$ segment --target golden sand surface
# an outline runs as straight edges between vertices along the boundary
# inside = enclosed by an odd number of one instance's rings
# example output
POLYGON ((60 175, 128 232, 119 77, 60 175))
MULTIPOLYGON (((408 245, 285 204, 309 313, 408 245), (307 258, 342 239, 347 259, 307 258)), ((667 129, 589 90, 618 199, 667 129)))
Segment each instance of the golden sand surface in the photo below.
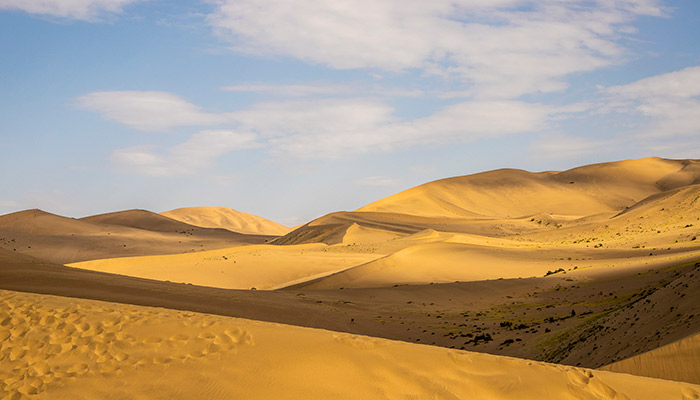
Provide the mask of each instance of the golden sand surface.
POLYGON ((272 235, 283 235, 288 233, 292 229, 270 220, 248 213, 231 209, 227 207, 185 207, 160 213, 162 215, 191 225, 208 228, 221 228, 236 232, 247 234, 272 235))
POLYGON ((604 366, 603 370, 664 379, 700 384, 700 333, 691 336, 633 357, 604 366))
POLYGON ((700 386, 628 375, 427 346, 327 331, 186 312, 6 291, 0 291, 0 398, 7 399, 228 399, 235 398, 258 399, 383 399, 387 398, 452 399, 480 398, 499 399, 694 399, 700 398, 700 386))

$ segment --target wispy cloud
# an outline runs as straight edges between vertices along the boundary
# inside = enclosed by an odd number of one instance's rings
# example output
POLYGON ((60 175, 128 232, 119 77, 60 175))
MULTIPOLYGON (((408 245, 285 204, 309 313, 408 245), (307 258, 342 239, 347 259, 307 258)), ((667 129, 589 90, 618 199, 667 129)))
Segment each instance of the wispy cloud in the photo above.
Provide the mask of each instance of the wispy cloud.
POLYGON ((133 147, 116 150, 112 155, 112 160, 121 169, 131 172, 154 176, 175 176, 188 175, 209 167, 220 157, 233 151, 261 147, 253 133, 242 133, 233 131, 217 130, 215 131, 202 131, 195 134, 186 141, 170 148, 164 152, 160 152, 153 146, 143 146, 133 147))
POLYGON ((645 117, 642 123, 634 128, 634 132, 646 138, 657 138, 661 139, 672 136, 700 135, 700 66, 694 66, 679 71, 653 76, 625 85, 621 85, 602 89, 603 93, 608 96, 606 105, 601 108, 602 112, 615 112, 645 117))
POLYGON ((401 185, 401 180, 394 178, 383 176, 373 176, 371 177, 360 178, 354 180, 353 183, 360 186, 379 187, 392 187, 401 185))
MULTIPOLYGON (((560 111, 553 107, 516 101, 477 101, 457 103, 424 118, 402 119, 396 116, 394 108, 381 102, 359 99, 324 99, 320 100, 295 100, 257 104, 247 109, 223 114, 233 129, 198 132, 185 142, 163 151, 150 147, 135 147, 118 150, 113 154, 112 161, 128 170, 156 176, 183 175, 209 167, 220 156, 240 149, 263 148, 270 154, 295 158, 320 159, 349 158, 359 154, 378 153, 419 145, 437 145, 446 143, 465 142, 543 129, 560 111)), ((219 114, 212 114, 215 120, 219 118, 219 114)))
POLYGON ((112 14, 121 12, 126 5, 144 0, 0 0, 0 10, 8 10, 21 11, 33 14, 43 15, 62 18, 91 21, 95 21, 101 16, 107 14, 112 14))
POLYGON ((280 97, 343 97, 356 96, 393 97, 423 97, 427 96, 436 97, 445 97, 443 92, 427 92, 423 90, 415 90, 377 86, 369 86, 363 83, 349 84, 316 83, 298 84, 269 84, 260 83, 256 84, 248 84, 225 86, 221 90, 236 92, 245 92, 265 94, 280 97))
POLYGON ((620 144, 620 138, 600 139, 595 139, 584 137, 573 136, 564 134, 547 134, 540 137, 533 142, 530 147, 531 153, 536 155, 539 159, 568 159, 588 156, 594 154, 601 154, 614 149, 620 144))
POLYGON ((464 142, 510 134, 534 131, 544 127, 549 117, 557 112, 555 108, 542 105, 515 101, 465 102, 449 106, 427 117, 408 120, 399 119, 394 113, 394 108, 379 102, 350 99, 312 101, 292 101, 260 104, 249 109, 231 114, 245 130, 256 132, 265 138, 271 153, 304 158, 345 158, 360 154, 384 152, 421 144, 433 145, 454 142, 464 142))
POLYGON ((95 92, 79 97, 76 101, 76 106, 100 113, 104 118, 121 123, 134 129, 146 131, 166 131, 171 128, 179 126, 191 126, 216 125, 226 122, 229 118, 224 114, 215 114, 203 112, 200 107, 188 102, 180 97, 171 93, 155 91, 106 91, 104 92, 95 92))
POLYGON ((661 16, 663 12, 657 0, 583 1, 533 0, 438 0, 434 1, 404 0, 334 2, 267 0, 222 0, 208 19, 217 34, 239 52, 288 56, 338 69, 377 69, 391 71, 418 69, 425 75, 440 75, 462 82, 473 96, 496 98, 514 98, 527 93, 559 91, 567 87, 565 77, 574 73, 590 71, 619 62, 626 56, 626 50, 615 41, 634 30, 628 25, 639 15, 661 16))

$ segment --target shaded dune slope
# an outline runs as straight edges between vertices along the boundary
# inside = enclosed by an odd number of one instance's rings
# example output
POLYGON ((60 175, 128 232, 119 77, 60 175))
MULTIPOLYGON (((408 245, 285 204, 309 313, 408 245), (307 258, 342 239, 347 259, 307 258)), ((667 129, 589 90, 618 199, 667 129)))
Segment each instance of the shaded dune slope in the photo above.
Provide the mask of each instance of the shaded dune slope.
POLYGON ((242 244, 262 243, 273 238, 269 236, 239 234, 222 229, 214 229, 195 227, 150 212, 134 210, 80 219, 67 218, 38 210, 29 210, 0 216, 0 248, 33 256, 57 263, 65 263, 104 258, 143 255, 180 253, 229 247, 242 244))

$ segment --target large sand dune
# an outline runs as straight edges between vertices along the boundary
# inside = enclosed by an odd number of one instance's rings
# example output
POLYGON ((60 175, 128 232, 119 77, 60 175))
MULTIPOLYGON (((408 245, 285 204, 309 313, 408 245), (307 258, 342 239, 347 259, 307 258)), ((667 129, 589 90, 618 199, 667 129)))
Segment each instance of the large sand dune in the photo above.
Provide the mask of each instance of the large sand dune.
POLYGON ((383 211, 425 216, 472 217, 520 217, 542 213, 583 216, 621 210, 651 195, 681 186, 700 182, 700 162, 696 160, 677 161, 654 158, 591 165, 561 172, 532 173, 520 170, 498 170, 478 174, 435 181, 413 188, 362 207, 359 211, 383 211))
POLYGON ((210 228, 221 228, 240 233, 259 235, 286 235, 291 229, 285 226, 258 216, 224 207, 188 207, 171 210, 161 213, 161 215, 196 226, 210 228))
POLYGON ((200 314, 0 291, 0 335, 3 339, 0 355, 0 392, 9 398, 31 397, 53 399, 132 398, 146 397, 152 399, 193 398, 222 399, 238 398, 259 399, 331 398, 344 399, 426 398, 555 399, 690 399, 700 397, 700 386, 633 376, 432 347, 338 333, 200 314))

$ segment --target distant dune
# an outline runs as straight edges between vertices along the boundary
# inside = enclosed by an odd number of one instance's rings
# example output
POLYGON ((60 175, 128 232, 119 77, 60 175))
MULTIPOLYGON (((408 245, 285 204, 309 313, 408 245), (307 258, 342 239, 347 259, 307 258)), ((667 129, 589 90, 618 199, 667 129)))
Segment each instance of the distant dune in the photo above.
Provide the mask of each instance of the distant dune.
POLYGON ((224 207, 190 207, 188 208, 181 208, 161 213, 161 215, 196 226, 210 228, 221 228, 236 232, 247 234, 264 235, 277 235, 279 236, 287 234, 291 229, 285 226, 258 216, 224 207))
POLYGON ((174 232, 178 233, 192 229, 193 225, 146 210, 127 210, 123 211, 101 214, 82 218, 79 220, 104 225, 115 225, 128 227, 157 232, 174 232))
POLYGON ((274 238, 269 236, 239 234, 227 230, 195 227, 151 212, 140 210, 132 210, 78 219, 68 218, 38 210, 28 210, 0 216, 0 248, 29 255, 60 264, 95 259, 141 255, 182 253, 229 247, 237 245, 263 243, 274 238))

